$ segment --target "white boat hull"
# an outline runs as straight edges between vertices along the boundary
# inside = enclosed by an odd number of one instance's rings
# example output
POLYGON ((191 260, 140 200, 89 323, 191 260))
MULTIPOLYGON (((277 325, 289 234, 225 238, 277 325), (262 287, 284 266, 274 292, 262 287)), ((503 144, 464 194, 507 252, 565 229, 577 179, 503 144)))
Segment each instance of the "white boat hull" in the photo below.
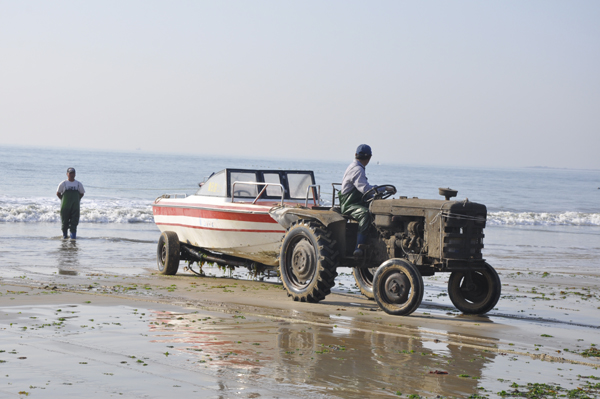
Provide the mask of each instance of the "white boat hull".
POLYGON ((275 221, 269 214, 272 204, 230 203, 219 201, 196 202, 198 197, 189 197, 184 199, 165 199, 157 201, 153 206, 154 221, 161 231, 172 231, 178 234, 180 242, 197 247, 229 255, 251 260, 272 266, 276 266, 280 243, 286 230, 275 221))

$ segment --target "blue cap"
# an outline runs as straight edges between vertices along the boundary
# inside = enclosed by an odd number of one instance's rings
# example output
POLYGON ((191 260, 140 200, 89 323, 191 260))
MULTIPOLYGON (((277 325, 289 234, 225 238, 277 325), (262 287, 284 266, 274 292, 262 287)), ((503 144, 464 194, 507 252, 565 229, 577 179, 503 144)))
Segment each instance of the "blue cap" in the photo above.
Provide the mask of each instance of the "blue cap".
POLYGON ((367 158, 371 157, 372 155, 371 147, 369 145, 365 144, 360 144, 362 145, 359 145, 356 151, 356 158, 360 159, 367 158))

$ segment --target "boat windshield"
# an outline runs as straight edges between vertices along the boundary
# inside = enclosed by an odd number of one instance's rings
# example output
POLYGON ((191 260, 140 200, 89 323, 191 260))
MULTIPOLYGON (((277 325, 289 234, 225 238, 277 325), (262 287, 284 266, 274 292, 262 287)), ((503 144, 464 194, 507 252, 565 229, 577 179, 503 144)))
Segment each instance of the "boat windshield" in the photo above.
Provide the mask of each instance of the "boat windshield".
MULTIPOLYGON (((288 172, 287 174, 290 196, 290 198, 295 199, 305 199, 308 187, 313 184, 312 175, 307 173, 298 173, 288 172)), ((313 198, 313 190, 310 190, 308 198, 311 199, 313 198)))
POLYGON ((238 183, 234 185, 235 182, 257 182, 257 177, 255 172, 243 172, 231 171, 230 174, 230 180, 231 190, 235 197, 250 197, 255 198, 258 194, 258 185, 244 184, 238 183))
MULTIPOLYGON (((269 173, 265 172, 264 174, 263 172, 264 182, 269 183, 281 184, 280 174, 278 173, 269 173)), ((267 197, 280 197, 281 195, 281 187, 279 186, 267 186, 266 193, 267 197)))
POLYGON ((199 190, 197 191, 196 195, 211 196, 223 197, 227 196, 227 188, 226 177, 225 169, 212 175, 207 181, 203 183, 199 190))
MULTIPOLYGON (((314 176, 312 171, 293 171, 271 170, 267 171, 242 169, 225 169, 210 176, 207 181, 203 183, 196 194, 202 196, 225 197, 243 198, 256 198, 261 192, 261 199, 279 199, 282 195, 282 189, 283 187, 285 199, 305 200, 309 186, 314 184, 314 176), (272 184, 264 188, 263 182, 272 184), (246 184, 248 183, 259 183, 257 184, 246 184)), ((315 190, 309 190, 308 195, 308 199, 313 199, 316 194, 315 190)))

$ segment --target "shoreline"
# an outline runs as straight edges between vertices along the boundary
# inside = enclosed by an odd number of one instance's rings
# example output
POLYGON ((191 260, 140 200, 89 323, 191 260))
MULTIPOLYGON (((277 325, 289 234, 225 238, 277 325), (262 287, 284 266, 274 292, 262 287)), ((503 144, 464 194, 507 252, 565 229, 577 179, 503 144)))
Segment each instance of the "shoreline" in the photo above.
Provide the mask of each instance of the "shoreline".
MULTIPOLYGON (((6 353, 25 340, 37 339, 37 348, 48 351, 56 334, 74 343, 81 337, 98 335, 111 321, 104 321, 93 329, 77 321, 63 320, 69 333, 65 334, 56 311, 56 306, 74 305, 79 313, 87 308, 102 315, 114 309, 128 309, 119 322, 135 320, 133 309, 147 309, 145 313, 177 315, 186 321, 198 314, 224 321, 202 326, 169 318, 171 326, 158 331, 155 327, 158 319, 145 317, 134 334, 129 328, 119 332, 120 339, 133 344, 140 333, 173 341, 186 347, 178 351, 177 365, 201 364, 207 382, 219 372, 228 372, 227 385, 241 384, 235 372, 241 367, 228 352, 237 353, 235 342, 245 343, 250 335, 256 341, 239 351, 249 358, 257 357, 261 366, 254 383, 246 382, 261 397, 277 397, 282 380, 290 390, 280 397, 349 397, 418 395, 422 397, 464 397, 476 393, 482 397, 496 397, 501 390, 510 391, 511 384, 552 383, 569 390, 573 384, 585 388, 585 376, 600 377, 600 358, 582 356, 583 351, 593 349, 600 326, 590 323, 579 325, 542 316, 548 313, 569 312, 598 321, 598 277, 571 276, 502 270, 503 294, 497 308, 487 316, 465 316, 438 301, 425 302, 413 315, 406 317, 390 316, 379 310, 376 304, 357 295, 334 293, 318 304, 297 303, 289 299, 280 284, 219 277, 198 277, 180 273, 176 277, 152 274, 128 275, 89 273, 74 275, 26 275, 0 278, 1 304, 0 331, 6 332, 27 326, 1 346, 0 360, 15 363, 6 353), (55 334, 39 336, 40 329, 36 314, 44 314, 55 334), (194 348, 210 354, 212 361, 198 362, 194 348), (519 307, 542 314, 541 316, 519 315, 519 307), (573 295, 563 290, 563 286, 573 287, 573 295), (534 299, 538 297, 557 298, 553 293, 565 296, 554 299, 534 299), (219 344, 212 346, 206 334, 219 344), (272 370, 279 370, 283 376, 276 377, 272 370), (227 347, 223 353, 214 347, 227 347), (582 295, 592 295, 584 301, 582 295)), ((148 342, 141 350, 156 362, 156 343, 148 342)), ((123 394, 132 394, 136 388, 121 379, 123 394)), ((98 352, 82 345, 90 353, 88 363, 97 362, 98 352)), ((190 384, 197 370, 192 368, 182 372, 190 384)), ((31 374, 38 366, 24 367, 18 379, 31 374)), ((12 392, 6 384, 13 376, 0 382, 0 392, 12 392)), ((65 386, 56 386, 55 394, 69 392, 65 386)), ((239 396, 230 391, 224 397, 239 396)), ((96 394, 100 397, 107 391, 99 390, 96 394)), ((589 397, 600 397, 597 390, 589 397)), ((82 380, 93 378, 84 373, 82 380)), ((195 385, 183 385, 192 390, 195 385)))

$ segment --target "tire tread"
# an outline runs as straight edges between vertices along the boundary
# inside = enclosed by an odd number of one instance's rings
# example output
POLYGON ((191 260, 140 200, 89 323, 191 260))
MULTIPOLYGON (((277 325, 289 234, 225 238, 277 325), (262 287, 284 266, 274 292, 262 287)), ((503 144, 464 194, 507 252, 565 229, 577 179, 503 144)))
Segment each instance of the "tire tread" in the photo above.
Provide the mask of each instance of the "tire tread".
POLYGON ((335 284, 335 279, 338 275, 336 271, 338 254, 334 246, 336 241, 331 238, 331 232, 326 230, 319 222, 304 220, 301 219, 290 226, 287 232, 282 239, 282 243, 279 256, 280 266, 280 272, 283 284, 287 291, 294 301, 316 303, 324 299, 327 295, 331 293, 331 289, 335 284), (286 261, 284 245, 289 234, 296 234, 299 229, 312 236, 313 246, 316 252, 316 258, 317 262, 315 274, 312 281, 306 289, 300 290, 294 287, 288 280, 285 275, 286 271, 284 270, 286 261))

